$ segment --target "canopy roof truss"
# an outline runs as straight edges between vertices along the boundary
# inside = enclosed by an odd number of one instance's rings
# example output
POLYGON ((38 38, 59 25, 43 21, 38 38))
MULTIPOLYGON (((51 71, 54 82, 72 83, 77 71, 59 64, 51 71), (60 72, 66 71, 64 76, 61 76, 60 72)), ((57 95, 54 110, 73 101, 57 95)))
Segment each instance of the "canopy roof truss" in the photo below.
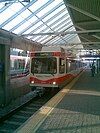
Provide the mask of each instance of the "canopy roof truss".
POLYGON ((78 31, 82 32, 90 30, 94 30, 95 32, 88 33, 84 34, 78 34, 80 39, 82 43, 84 43, 83 45, 85 49, 100 49, 100 30, 99 32, 100 28, 100 0, 87 0, 89 1, 85 0, 84 1, 82 0, 64 0, 65 4, 69 11, 72 19, 73 20, 73 24, 78 31), (96 43, 97 41, 98 43, 98 44, 96 43))
POLYGON ((0 28, 16 34, 23 37, 27 38, 35 42, 41 43, 44 46, 63 46, 69 49, 74 49, 74 48, 78 49, 83 48, 82 45, 86 49, 100 49, 100 7, 100 0, 70 0, 19 0, 0 0, 0 28))
POLYGON ((63 46, 67 46, 68 43, 72 43, 75 42, 80 43, 80 40, 77 34, 66 34, 60 35, 55 33, 62 32, 67 32, 76 31, 67 9, 63 0, 20 0, 1 0, 0 3, 0 28, 9 31, 18 35, 23 36, 29 39, 40 43, 44 46, 51 46, 56 45, 63 46), (52 33, 52 35, 50 34, 48 33, 52 33))

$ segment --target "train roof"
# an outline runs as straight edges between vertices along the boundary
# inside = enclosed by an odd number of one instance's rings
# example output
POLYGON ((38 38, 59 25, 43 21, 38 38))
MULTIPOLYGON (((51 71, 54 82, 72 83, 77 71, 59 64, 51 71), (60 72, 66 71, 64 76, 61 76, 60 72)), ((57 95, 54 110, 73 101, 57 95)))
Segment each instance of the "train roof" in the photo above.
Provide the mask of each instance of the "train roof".
POLYGON ((53 47, 42 47, 41 53, 42 52, 65 52, 64 48, 55 46, 53 47))
MULTIPOLYGON (((30 52, 30 56, 31 56, 35 55, 31 53, 52 53, 52 52, 55 53, 62 53, 60 54, 69 58, 76 58, 76 56, 72 54, 73 53, 68 51, 62 47, 52 46, 54 47, 42 47, 42 49, 43 50, 39 51, 30 52)), ((37 54, 39 55, 41 54, 37 54)))

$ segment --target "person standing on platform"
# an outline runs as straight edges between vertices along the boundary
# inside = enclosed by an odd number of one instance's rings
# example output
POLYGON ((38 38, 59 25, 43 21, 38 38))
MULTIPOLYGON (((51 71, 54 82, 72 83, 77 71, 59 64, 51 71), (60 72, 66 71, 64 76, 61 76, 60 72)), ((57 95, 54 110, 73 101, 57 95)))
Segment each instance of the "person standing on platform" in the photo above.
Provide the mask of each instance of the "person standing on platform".
POLYGON ((95 66, 93 61, 91 68, 92 77, 96 76, 95 75, 95 66))

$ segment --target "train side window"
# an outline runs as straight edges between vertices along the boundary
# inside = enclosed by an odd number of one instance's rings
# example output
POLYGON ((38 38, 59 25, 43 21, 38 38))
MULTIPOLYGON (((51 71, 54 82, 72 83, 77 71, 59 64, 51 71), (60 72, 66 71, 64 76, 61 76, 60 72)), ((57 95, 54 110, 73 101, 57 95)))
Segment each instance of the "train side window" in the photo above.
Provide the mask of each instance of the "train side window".
POLYGON ((61 58, 59 60, 59 73, 61 73, 61 74, 65 72, 65 60, 61 58))

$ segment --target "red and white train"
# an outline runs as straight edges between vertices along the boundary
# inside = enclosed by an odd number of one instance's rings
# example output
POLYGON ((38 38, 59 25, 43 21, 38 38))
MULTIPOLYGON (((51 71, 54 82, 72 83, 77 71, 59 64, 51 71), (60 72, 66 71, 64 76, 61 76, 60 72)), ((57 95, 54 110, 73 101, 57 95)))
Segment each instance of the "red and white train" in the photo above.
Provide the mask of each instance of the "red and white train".
POLYGON ((63 87, 70 81, 74 78, 82 71, 85 66, 85 64, 81 61, 76 59, 68 58, 64 49, 60 47, 58 48, 51 47, 49 48, 44 47, 44 49, 43 50, 39 52, 35 52, 30 54, 31 56, 31 62, 30 79, 30 85, 33 90, 37 88, 44 88, 48 90, 49 89, 53 88, 53 89, 57 88, 61 88, 63 87))
POLYGON ((29 74, 30 64, 30 58, 27 56, 22 56, 14 55, 10 55, 10 71, 11 79, 14 78, 23 77, 29 74))
POLYGON ((12 96, 12 99, 14 99, 26 94, 31 91, 30 87, 29 86, 30 81, 29 83, 30 74, 29 72, 30 66, 30 57, 29 57, 27 52, 25 51, 20 50, 16 49, 11 49, 10 54, 10 79, 11 77, 10 84, 12 96))

